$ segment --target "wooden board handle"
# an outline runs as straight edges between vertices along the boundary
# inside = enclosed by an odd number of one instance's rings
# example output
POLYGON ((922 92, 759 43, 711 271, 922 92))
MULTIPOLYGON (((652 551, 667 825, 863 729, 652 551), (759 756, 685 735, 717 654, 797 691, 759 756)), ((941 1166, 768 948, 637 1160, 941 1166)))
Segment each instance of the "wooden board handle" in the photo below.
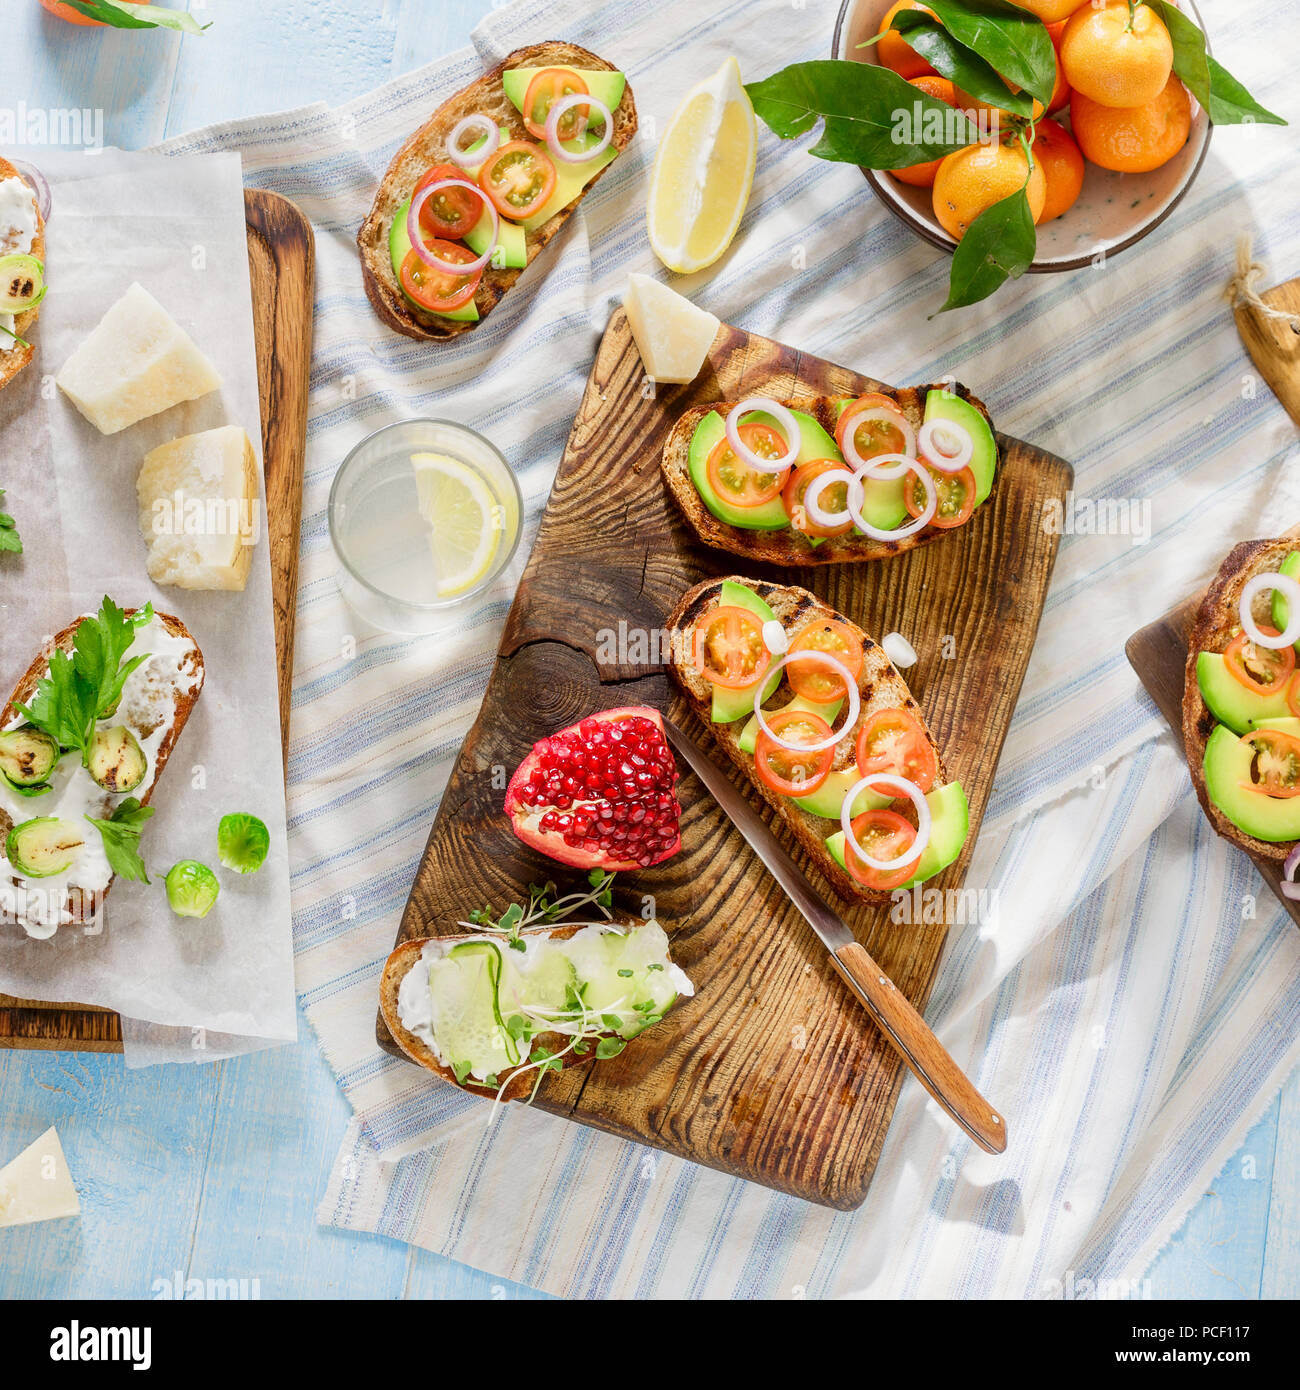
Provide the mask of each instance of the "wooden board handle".
POLYGON ((841 947, 833 956, 839 971, 883 1028, 909 1068, 937 1103, 988 1153, 1003 1153, 1007 1144, 1007 1126, 1002 1116, 986 1101, 941 1044, 915 1008, 858 942, 841 947))

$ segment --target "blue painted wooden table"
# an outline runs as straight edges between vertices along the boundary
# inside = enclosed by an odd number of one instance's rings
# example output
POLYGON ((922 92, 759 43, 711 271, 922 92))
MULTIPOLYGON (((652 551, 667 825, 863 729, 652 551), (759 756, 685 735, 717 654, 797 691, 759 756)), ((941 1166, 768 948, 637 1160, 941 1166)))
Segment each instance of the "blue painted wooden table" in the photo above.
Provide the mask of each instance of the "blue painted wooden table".
MULTIPOLYGON (((82 1194, 82 1219, 0 1232, 0 1297, 152 1296, 156 1281, 184 1278, 257 1280, 261 1297, 532 1297, 531 1292, 397 1242, 317 1227, 314 1214, 348 1117, 348 1108, 303 1020, 299 1045, 210 1066, 175 1066, 128 1073, 119 1056, 0 1051, 0 1163, 56 1124, 82 1194)), ((8 40, 0 54, 0 92, 31 107, 103 108, 106 142, 134 149, 204 124, 320 100, 341 102, 467 42, 471 28, 493 5, 487 0, 190 0, 190 8, 213 27, 202 38, 78 30, 42 13, 35 0, 6 0, 8 40)), ((1151 1297, 1300 1298, 1300 1078, 1294 1076, 1150 1272, 1151 1297)))

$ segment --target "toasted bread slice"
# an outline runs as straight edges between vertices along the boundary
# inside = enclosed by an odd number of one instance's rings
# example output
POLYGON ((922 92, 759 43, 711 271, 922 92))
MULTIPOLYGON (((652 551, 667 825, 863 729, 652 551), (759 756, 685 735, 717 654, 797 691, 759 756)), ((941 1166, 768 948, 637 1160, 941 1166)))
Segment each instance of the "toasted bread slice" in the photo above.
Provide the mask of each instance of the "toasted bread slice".
MULTIPOLYGON (((854 533, 824 540, 816 546, 792 527, 775 531, 750 530, 723 523, 708 509, 693 482, 689 471, 690 443, 700 421, 713 410, 725 416, 737 402, 722 402, 691 407, 677 420, 666 442, 660 464, 667 486, 690 526, 704 544, 754 560, 782 566, 803 566, 886 559, 910 551, 947 533, 931 527, 900 540, 882 541, 854 533)), ((927 391, 945 389, 971 403, 993 426, 986 407, 961 384, 938 383, 930 386, 908 387, 882 392, 894 399, 910 423, 918 430, 923 421, 927 391)), ((820 396, 809 399, 780 401, 785 406, 812 416, 834 439, 841 396, 820 396)))
MULTIPOLYGON (((178 655, 174 670, 159 671, 157 683, 148 677, 148 662, 134 674, 144 673, 140 700, 132 706, 124 695, 112 722, 126 725, 142 744, 162 726, 166 728, 151 761, 150 779, 142 791, 133 793, 142 805, 149 803, 177 741, 199 697, 206 674, 203 652, 183 622, 175 616, 158 612, 154 615, 170 636, 178 639, 189 648, 178 655), (171 713, 164 712, 169 701, 171 713)), ((44 652, 31 663, 0 715, 0 729, 8 729, 20 721, 16 705, 30 705, 40 679, 49 672, 49 657, 44 652)), ((84 925, 93 921, 97 905, 112 887, 112 880, 99 892, 69 882, 67 906, 71 921, 59 925, 84 925)), ((107 792, 94 795, 94 805, 85 809, 100 818, 108 817, 123 798, 107 792)), ((71 654, 81 618, 57 633, 51 645, 71 654)), ((14 818, 0 804, 0 854, 14 818)), ((20 880, 10 876, 8 863, 0 858, 0 891, 20 880)), ((25 925, 19 917, 7 912, 0 894, 0 925, 25 925)), ((45 814, 40 797, 24 803, 33 818, 45 814)), ((138 610, 125 609, 127 617, 138 610)))
MULTIPOLYGON (((14 330, 17 337, 29 342, 26 348, 14 344, 6 351, 0 351, 0 390, 9 383, 32 359, 35 349, 30 340, 30 330, 34 327, 39 315, 39 305, 15 317, 14 330)), ((46 251, 45 242, 45 224, 38 206, 36 211, 37 231, 29 254, 44 264, 46 251)), ((11 178, 21 178, 18 168, 0 156, 0 180, 11 178)))
MULTIPOLYGON (((521 269, 487 267, 475 294, 478 321, 458 321, 422 311, 403 295, 389 256, 388 236, 394 213, 409 198, 417 182, 431 165, 448 161, 448 138, 459 121, 472 114, 483 114, 511 132, 510 139, 536 143, 504 89, 501 76, 508 70, 525 67, 566 66, 584 70, 618 71, 614 66, 582 47, 563 41, 549 41, 515 50, 496 67, 449 99, 400 148, 383 176, 370 211, 357 235, 366 292, 379 316, 393 329, 410 337, 427 341, 449 340, 477 327, 518 279, 521 269)), ((588 191, 603 174, 601 170, 577 198, 526 237, 529 266, 555 236, 588 191)), ((622 152, 638 129, 633 91, 628 84, 614 113, 613 147, 622 152)))
POLYGON ((1241 594, 1246 583, 1257 574, 1276 571, 1289 552, 1300 548, 1300 526, 1275 539, 1243 542, 1230 552, 1206 592, 1190 633, 1182 707, 1182 734, 1187 761, 1198 799, 1218 834, 1254 855, 1277 860, 1285 859, 1293 845, 1261 841, 1243 832, 1215 805, 1208 792, 1204 774, 1205 746, 1218 721, 1205 704, 1197 680, 1197 658, 1200 652, 1223 653, 1240 625, 1239 607, 1241 594))
MULTIPOLYGON (((742 719, 729 724, 716 724, 711 721, 712 686, 685 657, 694 647, 690 634, 696 623, 718 604, 723 578, 700 583, 688 591, 668 619, 668 630, 677 635, 669 668, 694 710, 733 763, 745 773, 755 789, 775 811, 824 876, 844 897, 869 902, 889 902, 890 892, 865 888, 835 861, 825 848, 825 838, 841 828, 838 822, 808 813, 787 797, 766 787, 757 776, 753 756, 740 748, 739 737, 747 721, 742 719)), ((852 732, 835 744, 832 772, 838 772, 855 765, 856 729, 879 709, 905 708, 918 719, 936 753, 940 770, 936 785, 947 781, 942 756, 904 679, 879 645, 850 620, 804 589, 731 576, 729 582, 749 588, 767 603, 791 639, 812 622, 827 619, 846 624, 862 636, 865 662, 858 681, 862 707, 852 732)), ((768 704, 777 708, 795 694, 783 680, 768 704)))
MULTIPOLYGON (((401 942, 388 957, 381 974, 380 989, 380 1009, 385 1022, 393 1037, 410 1059, 449 1083, 478 1095, 497 1097, 499 1088, 482 1085, 471 1077, 459 1083, 452 1068, 444 1063, 426 1041, 414 1033, 402 1022, 399 1006, 399 992, 402 981, 417 964, 424 948, 431 938, 424 937, 401 942)), ((524 1099, 532 1094, 538 1078, 538 1068, 526 1064, 498 1072, 499 1081, 505 1085, 499 1096, 504 1100, 524 1099)), ((527 938, 567 939, 593 923, 573 922, 521 930, 520 937, 527 938)), ((573 1040, 567 1035, 554 1032, 536 1034, 534 1043, 557 1055, 573 1040)), ((588 1062, 596 1055, 594 1047, 582 1057, 571 1051, 561 1058, 561 1069, 588 1062)), ((633 930, 643 924, 637 919, 616 914, 608 925, 633 930)), ((483 935, 470 933, 436 938, 440 944, 448 946, 483 935)), ((613 1037, 611 1032, 600 1036, 613 1037)))

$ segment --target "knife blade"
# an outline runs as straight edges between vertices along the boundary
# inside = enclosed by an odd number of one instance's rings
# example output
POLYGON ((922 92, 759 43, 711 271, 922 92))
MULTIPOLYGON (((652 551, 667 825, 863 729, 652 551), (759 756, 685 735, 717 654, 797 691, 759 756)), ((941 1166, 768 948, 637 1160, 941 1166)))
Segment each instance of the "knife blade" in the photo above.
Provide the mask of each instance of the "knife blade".
POLYGON ((685 732, 665 717, 666 736, 830 952, 831 963, 932 1098, 985 1152, 1002 1153, 1007 1145, 1006 1121, 975 1088, 909 1001, 857 941, 844 920, 827 905, 742 792, 685 732))

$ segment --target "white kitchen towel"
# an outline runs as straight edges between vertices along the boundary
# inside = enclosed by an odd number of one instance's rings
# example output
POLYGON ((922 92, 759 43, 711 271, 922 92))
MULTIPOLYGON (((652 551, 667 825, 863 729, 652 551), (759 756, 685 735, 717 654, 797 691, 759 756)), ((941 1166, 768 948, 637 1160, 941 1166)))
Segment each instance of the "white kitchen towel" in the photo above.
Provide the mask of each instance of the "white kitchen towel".
MULTIPOLYGON (((293 197, 317 229, 318 285, 289 796, 298 979, 305 1009, 357 1113, 320 1209, 323 1221, 400 1237, 537 1288, 578 1296, 1057 1296, 1089 1279, 1118 1291, 1139 1276, 1297 1061, 1300 938, 1245 860, 1208 832, 1166 727, 1124 660, 1126 636, 1203 583, 1233 542, 1295 522, 1294 429, 1241 352, 1223 296, 1241 229, 1283 277, 1300 262, 1300 216, 1277 193, 1300 176, 1300 153, 1287 130, 1221 129, 1190 197, 1149 239, 1095 271, 1023 279, 976 307, 938 318, 949 262, 893 220, 850 167, 823 163, 763 132, 753 197, 735 248, 713 269, 675 284, 721 317, 896 383, 957 375, 987 401, 999 425, 1074 462, 1077 500, 1132 501, 1130 535, 1068 533, 969 879, 998 909, 983 921, 953 928, 928 1018, 1010 1120, 1012 1145, 1001 1160, 971 1150, 915 1084, 906 1082, 870 1196, 858 1214, 836 1214, 517 1106, 487 1132, 483 1106, 378 1050, 372 1032, 377 981, 451 763, 479 703, 519 566, 451 637, 412 642, 362 631, 338 598, 325 521, 327 489, 348 448, 385 421, 426 412, 460 418, 489 434, 517 469, 528 507, 527 552, 607 313, 632 269, 663 276, 647 245, 642 214, 655 138, 686 89, 734 53, 751 81, 791 61, 829 56, 832 0, 736 0, 727 4, 577 0, 565 9, 563 33, 625 67, 634 86, 643 129, 548 252, 479 331, 436 349, 393 335, 377 322, 363 293, 352 239, 390 154, 441 100, 519 44, 555 36, 553 6, 524 0, 491 15, 466 49, 335 111, 320 106, 195 133, 168 148, 241 148, 249 181, 293 197)), ((1251 43, 1255 20, 1300 33, 1300 20, 1250 0, 1204 5, 1219 56, 1267 105, 1299 119, 1284 44, 1251 43)))

